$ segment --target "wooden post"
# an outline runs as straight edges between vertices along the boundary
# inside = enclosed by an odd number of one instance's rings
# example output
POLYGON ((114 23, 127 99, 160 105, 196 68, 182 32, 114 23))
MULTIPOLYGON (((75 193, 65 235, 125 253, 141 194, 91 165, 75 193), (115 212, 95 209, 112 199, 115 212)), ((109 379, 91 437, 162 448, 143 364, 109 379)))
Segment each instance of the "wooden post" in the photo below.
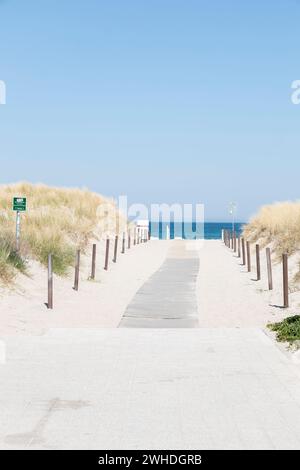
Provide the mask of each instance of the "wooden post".
POLYGON ((237 244, 236 233, 234 230, 233 237, 233 243, 234 253, 236 253, 237 249, 237 244))
POLYGON ((246 239, 242 238, 242 265, 244 266, 246 265, 246 261, 245 246, 245 240, 246 239))
POLYGON ((135 247, 136 244, 136 228, 134 228, 134 238, 133 243, 135 247))
POLYGON ((124 254, 125 254, 125 232, 123 232, 122 245, 122 249, 121 253, 124 254))
POLYGON ((241 256, 241 238, 239 235, 238 240, 238 258, 242 257, 241 256))
POLYGON ((78 291, 79 283, 79 278, 80 260, 80 250, 77 250, 76 256, 75 267, 75 272, 74 285, 73 289, 76 291, 78 291))
POLYGON ((93 244, 92 255, 92 262, 91 275, 91 279, 95 279, 96 262, 96 244, 93 244))
POLYGON ((49 254, 48 257, 48 299, 47 308, 49 309, 53 309, 53 271, 52 258, 52 254, 49 254))
POLYGON ((247 264, 248 272, 251 272, 251 259, 250 242, 248 241, 246 242, 247 248, 247 264))
POLYGON ((260 256, 260 247, 257 243, 256 245, 256 259, 257 275, 257 281, 260 281, 261 279, 261 273, 260 256))
POLYGON ((104 270, 108 271, 106 270, 108 270, 109 256, 109 252, 110 240, 107 236, 106 243, 105 260, 104 270))
POLYGON ((268 277, 268 284, 269 290, 273 290, 273 282, 272 265, 271 254, 271 250, 270 248, 266 248, 267 267, 268 277))
POLYGON ((118 235, 115 236, 114 251, 114 255, 113 262, 116 263, 117 261, 117 257, 118 241, 118 235))
POLYGON ((283 290, 284 304, 284 308, 288 308, 289 306, 289 299, 288 272, 288 256, 287 254, 283 254, 283 290))
POLYGON ((149 228, 148 233, 148 241, 152 240, 151 239, 151 232, 149 228))
POLYGON ((140 242, 140 231, 138 227, 137 232, 137 244, 141 243, 140 242))
POLYGON ((131 247, 131 233, 129 229, 128 234, 128 246, 127 244, 129 250, 131 247))

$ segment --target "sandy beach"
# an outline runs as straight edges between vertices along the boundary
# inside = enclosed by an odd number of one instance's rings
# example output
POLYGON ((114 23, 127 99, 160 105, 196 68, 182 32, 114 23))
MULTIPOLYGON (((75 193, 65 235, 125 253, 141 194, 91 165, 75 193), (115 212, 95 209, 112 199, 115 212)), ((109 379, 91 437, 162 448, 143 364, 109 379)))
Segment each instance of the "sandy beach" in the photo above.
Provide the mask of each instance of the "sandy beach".
POLYGON ((91 270, 91 245, 86 249, 85 254, 81 256, 79 291, 75 292, 72 287, 74 283, 74 274, 73 269, 65 279, 54 275, 54 310, 47 310, 45 303, 47 299, 47 271, 36 262, 31 262, 29 268, 29 276, 19 275, 12 289, 4 289, 0 290, 1 312, 0 328, 2 335, 27 334, 41 335, 51 328, 79 328, 91 327, 99 328, 104 327, 113 328, 118 326, 126 306, 139 288, 162 264, 168 250, 168 242, 160 242, 152 241, 149 243, 136 245, 124 254, 118 253, 117 263, 112 263, 112 246, 108 272, 104 271, 105 247, 105 242, 98 243, 96 278, 92 281, 88 280, 91 270))
MULTIPOLYGON (((200 325, 204 327, 259 327, 264 328, 270 322, 279 321, 292 314, 296 314, 299 309, 300 294, 296 291, 290 295, 290 309, 282 309, 283 296, 282 291, 282 267, 280 263, 273 263, 273 271, 274 291, 268 291, 267 270, 264 252, 261 253, 261 267, 262 277, 260 281, 256 281, 255 254, 252 250, 252 272, 248 274, 246 266, 242 266, 242 260, 237 255, 227 248, 219 241, 205 240, 203 248, 200 253, 200 267, 197 290, 199 317, 200 325)), ((290 268, 292 272, 296 261, 296 257, 290 261, 290 268)))
POLYGON ((250 274, 245 267, 241 265, 241 260, 219 240, 206 240, 200 243, 191 241, 177 240, 160 241, 154 240, 148 243, 137 245, 124 254, 119 253, 117 263, 110 262, 108 272, 104 271, 104 242, 98 243, 96 278, 94 281, 89 280, 91 266, 90 245, 81 259, 81 265, 79 291, 75 292, 72 288, 73 284, 73 271, 65 278, 54 276, 54 310, 48 310, 45 304, 47 296, 47 271, 36 262, 30 262, 29 276, 19 275, 13 289, 1 291, 1 334, 43 334, 51 328, 114 328, 118 326, 127 307, 137 292, 143 285, 163 264, 166 259, 183 259, 194 258, 199 260, 195 290, 194 306, 197 311, 198 318, 197 327, 211 327, 215 328, 226 327, 256 327, 265 328, 268 322, 279 321, 283 318, 297 312, 300 297, 297 291, 290 295, 291 305, 289 309, 282 309, 282 269, 280 264, 274 265, 274 291, 268 292, 265 261, 262 255, 262 281, 256 282, 255 264, 250 274))

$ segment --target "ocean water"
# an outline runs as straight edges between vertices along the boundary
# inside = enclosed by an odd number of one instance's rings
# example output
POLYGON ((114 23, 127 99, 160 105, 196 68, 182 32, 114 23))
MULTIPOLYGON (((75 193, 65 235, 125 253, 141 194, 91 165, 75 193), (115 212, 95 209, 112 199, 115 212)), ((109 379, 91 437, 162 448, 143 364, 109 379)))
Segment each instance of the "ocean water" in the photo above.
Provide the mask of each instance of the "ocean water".
MULTIPOLYGON (((166 239, 168 228, 169 226, 170 238, 172 239, 176 238, 191 239, 221 239, 222 233, 222 229, 232 230, 232 223, 225 222, 223 223, 204 222, 206 223, 186 222, 183 223, 179 222, 171 222, 167 223, 163 222, 150 222, 150 231, 153 238, 166 239)), ((242 232, 242 228, 246 224, 242 223, 235 223, 235 230, 238 236, 242 232)))

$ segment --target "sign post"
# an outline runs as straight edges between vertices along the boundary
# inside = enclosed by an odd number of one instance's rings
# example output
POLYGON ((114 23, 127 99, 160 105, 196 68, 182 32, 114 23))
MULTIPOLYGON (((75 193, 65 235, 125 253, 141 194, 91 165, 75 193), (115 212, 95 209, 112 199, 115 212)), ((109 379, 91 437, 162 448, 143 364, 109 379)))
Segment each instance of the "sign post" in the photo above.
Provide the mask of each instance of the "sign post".
POLYGON ((14 197, 13 200, 13 209, 16 213, 16 250, 19 251, 20 249, 20 234, 21 216, 21 212, 25 212, 27 208, 27 199, 23 197, 14 197))

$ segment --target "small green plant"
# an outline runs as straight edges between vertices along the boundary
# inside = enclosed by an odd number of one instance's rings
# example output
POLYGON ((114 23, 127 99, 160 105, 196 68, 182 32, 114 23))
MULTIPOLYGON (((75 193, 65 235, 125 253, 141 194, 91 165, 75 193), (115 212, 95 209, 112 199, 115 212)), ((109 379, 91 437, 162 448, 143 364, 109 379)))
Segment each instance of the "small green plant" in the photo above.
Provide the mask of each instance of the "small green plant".
POLYGON ((292 343, 293 341, 300 340, 300 315, 296 315, 287 318, 280 322, 275 323, 267 325, 269 329, 276 332, 276 337, 278 341, 283 342, 287 342, 292 343))

